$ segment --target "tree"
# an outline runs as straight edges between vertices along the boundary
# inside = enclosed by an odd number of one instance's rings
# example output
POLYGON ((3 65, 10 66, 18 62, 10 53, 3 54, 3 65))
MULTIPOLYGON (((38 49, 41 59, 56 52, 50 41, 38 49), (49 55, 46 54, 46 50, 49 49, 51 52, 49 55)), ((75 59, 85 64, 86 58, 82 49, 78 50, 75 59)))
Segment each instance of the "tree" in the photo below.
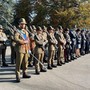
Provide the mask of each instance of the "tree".
POLYGON ((80 14, 79 23, 80 21, 79 26, 82 27, 86 27, 90 28, 90 3, 87 3, 83 5, 82 3, 80 6, 80 14))
MULTIPOLYGON (((14 13, 15 11, 14 7, 15 3, 11 0, 0 0, 0 16, 4 16, 10 23, 12 22, 14 18, 14 13)), ((5 20, 1 18, 0 19, 0 24, 2 24, 5 29, 6 31, 7 29, 7 24, 5 20)))
POLYGON ((25 18, 28 23, 30 22, 29 14, 31 10, 31 4, 30 0, 18 0, 20 1, 16 4, 15 8, 16 6, 16 14, 15 18, 25 18))
MULTIPOLYGON (((72 27, 74 25, 83 26, 83 22, 82 25, 80 24, 83 20, 84 22, 84 24, 89 21, 89 17, 88 19, 89 16, 86 15, 87 14, 82 15, 83 9, 82 11, 82 7, 87 9, 89 8, 83 5, 83 4, 87 2, 85 2, 86 0, 19 0, 19 2, 16 6, 16 17, 20 17, 18 18, 24 17, 27 21, 28 22, 30 23, 28 24, 43 25, 43 24, 47 26, 50 24, 56 27, 58 25, 62 25, 64 27, 72 27)), ((89 15, 89 13, 88 11, 88 15, 89 15)), ((88 4, 90 4, 89 2, 88 4)), ((84 12, 86 12, 85 10, 84 12)), ((87 0, 88 1, 90 0, 87 0)))

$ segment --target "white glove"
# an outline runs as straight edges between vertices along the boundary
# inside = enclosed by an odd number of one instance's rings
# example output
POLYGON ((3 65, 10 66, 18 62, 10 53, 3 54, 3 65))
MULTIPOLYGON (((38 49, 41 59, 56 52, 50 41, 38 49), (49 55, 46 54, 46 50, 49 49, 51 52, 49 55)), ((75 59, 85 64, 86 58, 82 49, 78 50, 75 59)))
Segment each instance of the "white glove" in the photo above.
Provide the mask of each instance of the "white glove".
POLYGON ((28 53, 31 54, 31 50, 29 50, 28 53))
POLYGON ((5 38, 2 40, 6 41, 8 39, 5 38))

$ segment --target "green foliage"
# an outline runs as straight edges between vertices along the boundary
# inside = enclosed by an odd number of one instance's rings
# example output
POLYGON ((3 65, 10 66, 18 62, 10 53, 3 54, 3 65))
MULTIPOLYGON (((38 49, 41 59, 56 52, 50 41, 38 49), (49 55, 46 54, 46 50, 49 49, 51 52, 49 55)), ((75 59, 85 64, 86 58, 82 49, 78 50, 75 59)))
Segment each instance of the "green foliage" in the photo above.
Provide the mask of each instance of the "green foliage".
POLYGON ((13 4, 13 0, 1 0, 0 3, 0 10, 2 10, 5 17, 10 21, 12 21, 14 17, 17 18, 23 18, 21 17, 25 18, 28 24, 43 25, 43 24, 47 26, 48 25, 50 24, 56 27, 58 25, 62 25, 64 27, 72 27, 74 25, 78 25, 79 27, 83 27, 88 26, 89 28, 90 22, 90 3, 85 2, 87 1, 89 2, 90 0, 19 0, 17 4, 16 2, 16 6, 14 2, 13 4))
POLYGON ((15 7, 16 7, 16 17, 14 18, 23 18, 21 17, 25 18, 28 23, 30 22, 29 16, 30 10, 31 12, 31 7, 30 0, 19 0, 19 4, 18 2, 15 7))

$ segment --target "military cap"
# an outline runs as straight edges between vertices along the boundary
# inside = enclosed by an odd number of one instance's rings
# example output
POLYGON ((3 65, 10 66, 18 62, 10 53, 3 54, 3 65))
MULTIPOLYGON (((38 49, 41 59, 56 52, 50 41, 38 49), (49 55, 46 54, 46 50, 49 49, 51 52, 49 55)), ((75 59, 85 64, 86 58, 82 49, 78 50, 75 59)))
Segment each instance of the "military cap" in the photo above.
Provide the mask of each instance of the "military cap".
POLYGON ((42 27, 43 30, 47 30, 47 27, 45 26, 42 27))
POLYGON ((49 30, 53 30, 55 29, 51 26, 50 26, 46 29, 49 30))
POLYGON ((81 32, 85 32, 85 28, 84 27, 81 31, 81 32))
POLYGON ((47 31, 47 27, 45 26, 43 26, 42 29, 43 31, 47 31))
POLYGON ((75 31, 77 32, 81 31, 79 28, 75 31))
POLYGON ((32 25, 32 29, 35 30, 36 30, 36 29, 35 25, 32 25))
POLYGON ((60 24, 58 27, 59 30, 63 30, 62 26, 60 24))
POLYGON ((64 31, 69 31, 69 28, 65 28, 64 31))
POLYGON ((0 29, 3 29, 3 27, 4 26, 0 25, 0 29))
POLYGON ((42 29, 39 25, 36 30, 37 31, 42 31, 42 29))
POLYGON ((25 19, 23 18, 22 17, 19 21, 19 24, 24 23, 22 24, 27 24, 25 19))

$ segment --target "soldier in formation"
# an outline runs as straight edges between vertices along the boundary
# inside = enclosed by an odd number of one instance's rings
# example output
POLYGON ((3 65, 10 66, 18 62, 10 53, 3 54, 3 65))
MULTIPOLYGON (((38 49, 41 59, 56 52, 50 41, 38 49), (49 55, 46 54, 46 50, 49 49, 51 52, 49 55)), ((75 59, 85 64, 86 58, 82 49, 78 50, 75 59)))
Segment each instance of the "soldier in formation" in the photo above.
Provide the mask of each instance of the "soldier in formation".
POLYGON ((20 69, 22 63, 23 74, 23 78, 29 78, 32 76, 27 75, 28 61, 28 53, 30 49, 29 40, 29 35, 27 31, 26 30, 26 22, 24 18, 21 18, 19 22, 19 27, 16 33, 15 34, 15 39, 16 43, 15 47, 16 55, 16 81, 19 82, 20 82, 20 69))
POLYGON ((8 63, 7 65, 5 57, 6 51, 6 46, 5 42, 7 41, 7 37, 5 33, 4 32, 4 27, 3 29, 2 25, 0 25, 0 49, 1 53, 2 59, 1 63, 2 61, 2 66, 8 66, 8 63))
MULTIPOLYGON (((44 63, 45 59, 47 59, 47 69, 51 69, 50 70, 57 67, 58 66, 60 66, 68 62, 77 58, 90 52, 90 31, 81 30, 77 28, 75 28, 71 30, 67 28, 63 29, 60 25, 55 29, 51 26, 45 27, 44 25, 42 28, 39 26, 36 28, 34 25, 30 26, 31 31, 28 31, 26 24, 27 24, 24 18, 21 18, 19 21, 19 25, 17 30, 15 31, 15 35, 12 39, 15 43, 13 48, 12 46, 12 55, 11 59, 14 59, 13 56, 16 53, 16 59, 15 57, 16 65, 16 81, 19 82, 20 82, 20 68, 22 63, 23 77, 24 78, 28 78, 32 77, 28 75, 27 72, 28 64, 31 68, 32 67, 34 63, 35 67, 35 72, 38 76, 40 73, 40 72, 44 72, 48 71, 44 68, 44 63), (56 63, 55 60, 55 54, 57 57, 56 63), (15 52, 13 55, 13 51, 15 51, 15 52), (56 52, 57 50, 57 54, 56 52), (47 58, 45 58, 46 56, 47 58), (28 60, 29 58, 29 62, 28 60), (32 62, 33 60, 33 64, 32 62)), ((8 39, 7 38, 6 35, 2 32, 3 30, 3 28, 0 24, 0 49, 2 56, 2 60, 3 66, 7 66, 5 58, 5 52, 6 48, 4 44, 4 41, 8 39), (1 38, 3 37, 4 39, 1 38)), ((13 60, 11 62, 12 64, 15 63, 13 60)))
MULTIPOLYGON (((35 40, 36 47, 35 48, 35 56, 42 64, 43 62, 44 54, 44 50, 45 50, 43 46, 44 40, 42 34, 42 28, 39 26, 38 25, 36 32, 37 32, 34 38, 35 40)), ((35 70, 36 74, 40 74, 40 72, 46 72, 46 71, 43 67, 39 62, 35 60, 35 70)))

